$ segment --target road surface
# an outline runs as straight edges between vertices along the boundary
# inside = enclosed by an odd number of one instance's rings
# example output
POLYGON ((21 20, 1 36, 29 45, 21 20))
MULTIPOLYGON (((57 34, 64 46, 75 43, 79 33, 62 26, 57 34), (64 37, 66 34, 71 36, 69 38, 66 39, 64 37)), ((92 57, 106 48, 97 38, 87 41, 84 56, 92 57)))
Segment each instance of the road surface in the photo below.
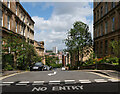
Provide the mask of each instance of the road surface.
POLYGON ((107 94, 108 92, 108 94, 112 93, 119 94, 120 85, 120 81, 118 79, 110 77, 107 77, 103 75, 98 74, 93 72, 85 71, 61 71, 61 69, 55 69, 57 70, 47 71, 35 71, 18 74, 7 78, 3 79, 0 85, 1 88, 2 86, 2 90, 3 94, 7 93, 10 94, 10 92, 17 92, 17 94, 20 93, 20 94, 24 92, 29 93, 31 92, 36 94, 37 93, 48 93, 48 92, 52 94, 55 93, 65 93, 67 94, 68 92, 74 94, 72 93, 78 94, 76 93, 80 94, 88 92, 90 93, 91 92, 96 94, 97 93, 101 93, 101 94, 105 92, 107 94))

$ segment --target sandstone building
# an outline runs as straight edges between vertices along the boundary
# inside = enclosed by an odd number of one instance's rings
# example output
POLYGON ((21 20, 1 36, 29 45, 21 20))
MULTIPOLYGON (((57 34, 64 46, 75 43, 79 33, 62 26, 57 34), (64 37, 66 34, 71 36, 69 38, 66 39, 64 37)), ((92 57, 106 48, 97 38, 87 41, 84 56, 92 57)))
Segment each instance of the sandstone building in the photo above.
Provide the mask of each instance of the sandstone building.
POLYGON ((120 2, 94 2, 94 50, 98 58, 101 57, 107 56, 110 55, 114 55, 113 49, 109 46, 111 41, 118 40, 116 41, 120 40, 120 2))
POLYGON ((13 34, 17 34, 25 38, 26 41, 32 44, 34 44, 34 23, 35 23, 31 18, 30 16, 22 6, 19 2, 4 2, 3 0, 2 5, 0 9, 2 10, 1 22, 1 26, 3 27, 0 27, 2 30, 2 37, 7 37, 11 31, 13 34))

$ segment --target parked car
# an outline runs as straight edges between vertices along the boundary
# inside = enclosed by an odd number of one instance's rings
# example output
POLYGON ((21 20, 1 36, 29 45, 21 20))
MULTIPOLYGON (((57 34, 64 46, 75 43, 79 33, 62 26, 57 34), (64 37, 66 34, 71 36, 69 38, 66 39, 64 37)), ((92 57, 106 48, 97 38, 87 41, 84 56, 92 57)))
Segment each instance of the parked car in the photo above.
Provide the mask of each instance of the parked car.
POLYGON ((34 66, 30 66, 30 71, 36 70, 41 71, 43 70, 44 64, 42 62, 38 62, 34 64, 32 65, 34 66))
POLYGON ((44 65, 43 70, 48 70, 46 71, 50 70, 50 67, 46 65, 44 65))
POLYGON ((50 66, 50 70, 52 70, 52 66, 50 66))
POLYGON ((65 67, 62 67, 62 71, 65 71, 65 67))

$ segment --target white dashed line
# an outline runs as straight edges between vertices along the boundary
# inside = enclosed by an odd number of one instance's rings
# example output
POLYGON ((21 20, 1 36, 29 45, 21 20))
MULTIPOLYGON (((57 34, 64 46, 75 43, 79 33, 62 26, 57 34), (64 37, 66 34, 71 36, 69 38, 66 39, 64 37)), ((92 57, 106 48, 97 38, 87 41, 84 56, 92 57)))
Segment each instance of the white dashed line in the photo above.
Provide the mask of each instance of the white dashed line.
POLYGON ((18 83, 25 84, 29 83, 29 81, 28 81, 22 81, 18 83))
POLYGON ((34 81, 32 85, 43 85, 45 81, 34 81))
POLYGON ((28 84, 15 84, 19 86, 27 85, 28 84))
POLYGON ((59 79, 58 81, 49 81, 49 84, 60 84, 60 83, 59 79))
POLYGON ((65 84, 71 84, 72 82, 72 84, 77 82, 74 81, 76 80, 64 80, 65 82, 65 84))
POLYGON ((4 84, 4 83, 7 84, 11 84, 15 82, 1 82, 4 84))
POLYGON ((96 79, 93 81, 98 82, 109 82, 103 79, 96 79))
POLYGON ((10 84, 0 84, 0 86, 8 86, 12 84, 10 84))
POLYGON ((91 81, 89 80, 79 80, 80 83, 91 83, 91 81))
POLYGON ((28 81, 22 81, 16 84, 17 85, 26 85, 30 82, 28 81))
POLYGON ((115 82, 119 82, 120 80, 114 79, 108 79, 108 81, 115 82))

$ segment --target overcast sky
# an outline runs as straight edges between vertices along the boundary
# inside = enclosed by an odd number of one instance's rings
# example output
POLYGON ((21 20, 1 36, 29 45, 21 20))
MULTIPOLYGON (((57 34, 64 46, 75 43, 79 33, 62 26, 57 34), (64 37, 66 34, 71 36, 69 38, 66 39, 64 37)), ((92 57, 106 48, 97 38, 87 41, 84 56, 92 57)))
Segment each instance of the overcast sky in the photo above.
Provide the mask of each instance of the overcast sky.
POLYGON ((57 2, 58 3, 51 2, 47 3, 49 2, 42 3, 44 2, 21 2, 21 3, 26 10, 30 15, 35 22, 34 31, 35 32, 34 39, 38 41, 44 41, 45 43, 45 49, 49 50, 53 48, 52 47, 56 46, 60 50, 66 48, 64 42, 62 41, 66 38, 67 34, 66 34, 68 31, 72 26, 75 21, 81 21, 89 25, 89 30, 92 34, 93 33, 93 29, 92 31, 93 25, 93 4, 90 2, 61 2, 63 3, 57 2))

